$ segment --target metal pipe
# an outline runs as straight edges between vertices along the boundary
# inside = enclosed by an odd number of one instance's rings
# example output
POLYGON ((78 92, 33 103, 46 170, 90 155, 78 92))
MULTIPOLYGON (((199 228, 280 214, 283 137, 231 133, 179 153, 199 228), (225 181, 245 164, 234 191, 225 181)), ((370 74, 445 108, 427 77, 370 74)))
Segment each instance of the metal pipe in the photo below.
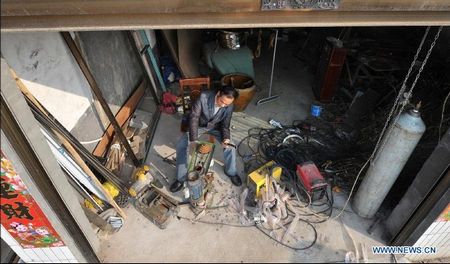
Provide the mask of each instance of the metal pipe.
POLYGON ((25 97, 29 105, 32 112, 39 122, 41 122, 43 125, 50 126, 57 131, 63 135, 72 145, 78 152, 80 156, 93 166, 95 170, 102 174, 102 176, 116 185, 122 192, 127 193, 127 189, 128 189, 120 179, 109 171, 95 158, 85 148, 85 147, 80 144, 73 135, 68 132, 52 115, 48 113, 48 117, 38 110, 34 104, 26 97, 25 97))
POLYGON ((269 97, 271 96, 272 92, 273 77, 274 69, 275 62, 277 49, 278 35, 278 30, 277 28, 274 43, 274 49, 272 62, 271 73, 269 89, 269 97))
POLYGON ((261 99, 257 102, 257 106, 258 105, 272 101, 278 98, 279 96, 280 95, 276 95, 272 96, 272 90, 273 78, 274 68, 276 56, 277 49, 278 35, 278 29, 276 29, 276 31, 274 43, 274 47, 272 63, 271 74, 269 88, 269 93, 268 97, 261 99))
POLYGON ((134 43, 133 48, 134 52, 135 51, 136 55, 140 57, 140 60, 138 60, 142 68, 144 69, 151 84, 152 88, 150 91, 157 105, 161 104, 160 103, 160 100, 158 96, 158 92, 155 80, 150 68, 148 61, 144 59, 145 55, 140 53, 140 51, 143 47, 139 41, 139 37, 137 32, 135 31, 127 31, 127 34, 131 42, 134 43))
POLYGON ((82 56, 79 50, 71 36, 69 32, 61 32, 62 36, 70 50, 73 56, 87 80, 91 89, 94 93, 97 99, 98 100, 112 125, 116 134, 117 134, 119 140, 124 147, 126 151, 127 156, 130 157, 136 167, 138 167, 140 164, 123 132, 116 119, 104 98, 100 89, 86 62, 82 56))

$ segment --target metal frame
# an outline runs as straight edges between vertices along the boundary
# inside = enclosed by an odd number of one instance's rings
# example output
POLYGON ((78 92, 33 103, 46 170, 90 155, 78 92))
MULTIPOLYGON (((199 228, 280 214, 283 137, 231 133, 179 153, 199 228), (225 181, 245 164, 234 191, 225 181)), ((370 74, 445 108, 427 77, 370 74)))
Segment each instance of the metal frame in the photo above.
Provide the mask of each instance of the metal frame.
MULTIPOLYGON (((263 6, 263 0, 185 0, 181 1, 177 0, 154 0, 150 1, 134 0, 121 1, 113 0, 92 1, 78 0, 43 0, 39 1, 33 0, 3 0, 1 14, 11 16, 45 15, 58 13, 59 14, 68 15, 83 14, 87 15, 98 14, 125 14, 140 13, 144 14, 161 13, 209 13, 256 12, 262 11, 263 6)), ((450 2, 447 0, 404 0, 400 1, 396 0, 340 0, 338 11, 450 11, 450 2)))
POLYGON ((429 194, 415 211, 400 231, 391 241, 391 245, 403 245, 412 246, 421 236, 435 220, 447 206, 450 199, 450 166, 443 172, 442 176, 432 189, 429 194))
POLYGON ((388 237, 392 245, 413 245, 445 207, 450 199, 450 166, 447 161, 450 156, 450 129, 449 129, 425 162, 422 167, 418 172, 415 179, 385 222, 388 233, 388 237))
MULTIPOLYGON (((172 14, 164 13, 144 14, 140 13, 132 14, 125 14, 125 12, 118 14, 69 15, 63 10, 60 15, 1 16, 1 32, 46 31, 79 31, 159 29, 197 29, 220 28, 271 28, 276 27, 280 28, 299 27, 325 27, 374 26, 431 26, 450 25, 450 11, 407 11, 390 12, 386 11, 380 12, 369 11, 365 12, 359 11, 346 12, 340 11, 322 11, 300 12, 278 11, 252 12, 208 13, 176 13, 172 14)), ((2 9, 4 4, 2 1, 2 9)))
POLYGON ((126 150, 126 154, 133 162, 137 168, 140 164, 140 163, 132 150, 130 145, 116 119, 109 106, 105 100, 99 87, 96 82, 94 77, 90 71, 88 66, 77 47, 69 32, 61 32, 61 34, 85 77, 88 82, 91 89, 92 90, 112 125, 121 143, 126 150))

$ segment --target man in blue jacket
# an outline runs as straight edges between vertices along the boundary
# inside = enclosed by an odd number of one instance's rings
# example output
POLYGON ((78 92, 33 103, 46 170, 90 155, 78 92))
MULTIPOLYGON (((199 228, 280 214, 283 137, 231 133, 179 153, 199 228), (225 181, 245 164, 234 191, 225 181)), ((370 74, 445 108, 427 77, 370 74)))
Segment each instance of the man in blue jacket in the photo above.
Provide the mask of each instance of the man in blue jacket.
POLYGON ((203 91, 197 101, 192 104, 189 119, 189 133, 183 133, 176 146, 177 156, 177 179, 170 187, 171 192, 177 192, 183 188, 183 184, 187 179, 187 165, 188 149, 195 149, 199 135, 206 133, 213 135, 219 143, 220 141, 224 149, 225 172, 235 186, 239 186, 243 183, 237 174, 236 165, 236 149, 226 144, 231 144, 230 126, 233 110, 233 102, 239 95, 237 91, 231 86, 224 86, 218 91, 209 90, 203 91))

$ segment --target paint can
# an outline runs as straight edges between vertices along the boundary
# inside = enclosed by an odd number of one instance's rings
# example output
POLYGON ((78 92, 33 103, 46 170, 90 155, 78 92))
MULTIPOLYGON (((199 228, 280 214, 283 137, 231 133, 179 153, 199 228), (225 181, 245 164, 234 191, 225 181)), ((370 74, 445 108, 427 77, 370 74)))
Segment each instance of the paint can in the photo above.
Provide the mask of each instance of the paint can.
POLYGON ((314 104, 311 104, 311 115, 315 117, 319 117, 321 113, 322 109, 322 106, 316 103, 312 103, 314 104))

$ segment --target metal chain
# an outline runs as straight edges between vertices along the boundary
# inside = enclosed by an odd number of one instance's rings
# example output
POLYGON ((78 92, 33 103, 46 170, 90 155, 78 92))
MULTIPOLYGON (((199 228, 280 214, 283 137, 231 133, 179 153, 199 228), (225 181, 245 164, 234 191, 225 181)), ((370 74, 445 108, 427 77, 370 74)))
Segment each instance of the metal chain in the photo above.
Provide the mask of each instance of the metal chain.
MULTIPOLYGON (((343 207, 339 213, 331 219, 336 219, 340 217, 347 207, 357 182, 360 176, 364 169, 372 160, 376 152, 382 138, 383 138, 383 134, 387 127, 389 123, 390 119, 395 111, 399 99, 403 93, 406 87, 406 83, 409 76, 421 50, 424 42, 428 34, 430 27, 427 27, 426 31, 424 35, 412 62, 409 70, 407 74, 394 104, 387 119, 383 130, 380 134, 379 138, 375 147, 371 155, 361 168, 357 175, 350 192, 348 197, 343 207)), ((442 25, 438 31, 431 45, 418 73, 412 86, 408 93, 410 95, 415 86, 420 75, 435 45, 440 33, 442 29, 442 25)), ((407 103, 403 103, 400 113, 396 116, 396 120, 391 124, 395 124, 395 123, 403 110, 406 104, 407 103)), ((380 150, 381 151, 385 144, 387 140, 384 139, 382 147, 380 150)), ((389 136, 391 132, 392 125, 387 134, 389 136)))
POLYGON ((417 61, 419 55, 421 51, 426 38, 429 32, 430 28, 430 26, 428 26, 426 30, 418 48, 412 62, 403 82, 398 94, 390 111, 383 128, 380 134, 376 144, 374 150, 369 158, 372 161, 377 151, 383 137, 383 136, 394 113, 397 108, 398 103, 406 88, 406 84, 415 65, 417 61))
POLYGON ((388 138, 393 129, 394 125, 398 120, 404 109, 408 103, 409 99, 410 98, 420 76, 435 45, 439 37, 442 30, 443 26, 440 26, 429 49, 413 82, 408 92, 407 93, 406 100, 402 103, 401 107, 396 116, 394 120, 391 124, 387 132, 387 134, 386 138, 383 142, 378 152, 381 152, 384 148, 388 138))

